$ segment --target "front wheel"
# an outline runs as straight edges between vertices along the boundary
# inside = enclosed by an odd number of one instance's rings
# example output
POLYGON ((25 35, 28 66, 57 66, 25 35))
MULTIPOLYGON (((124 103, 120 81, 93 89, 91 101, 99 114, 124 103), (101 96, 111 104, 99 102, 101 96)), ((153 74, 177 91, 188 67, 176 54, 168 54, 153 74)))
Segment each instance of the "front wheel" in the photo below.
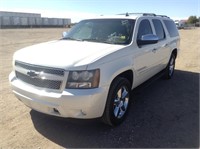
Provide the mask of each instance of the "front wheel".
POLYGON ((131 86, 128 80, 125 78, 123 78, 119 77, 115 79, 111 85, 110 89, 108 94, 107 101, 102 119, 104 123, 113 126, 119 125, 125 118, 127 114, 129 107, 130 103, 131 91, 131 86))

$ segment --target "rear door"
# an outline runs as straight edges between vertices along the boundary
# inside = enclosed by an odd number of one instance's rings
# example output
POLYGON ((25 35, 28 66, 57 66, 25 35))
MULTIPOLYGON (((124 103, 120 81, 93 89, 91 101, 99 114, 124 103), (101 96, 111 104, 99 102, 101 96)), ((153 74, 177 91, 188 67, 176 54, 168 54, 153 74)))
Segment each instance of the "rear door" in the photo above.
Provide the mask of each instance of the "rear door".
POLYGON ((154 45, 155 51, 154 51, 156 54, 157 63, 155 64, 156 66, 156 71, 160 71, 165 68, 168 57, 170 50, 169 45, 168 45, 166 36, 163 25, 161 21, 162 20, 157 19, 153 19, 151 20, 152 22, 155 36, 156 35, 157 35, 159 39, 158 43, 157 43, 154 45))

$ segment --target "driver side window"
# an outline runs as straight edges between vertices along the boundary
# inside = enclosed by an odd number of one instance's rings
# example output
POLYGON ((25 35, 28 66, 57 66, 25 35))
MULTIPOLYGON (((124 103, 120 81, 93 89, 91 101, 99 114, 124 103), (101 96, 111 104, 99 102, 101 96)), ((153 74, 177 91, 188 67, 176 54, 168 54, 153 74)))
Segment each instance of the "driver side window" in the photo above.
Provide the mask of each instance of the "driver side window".
POLYGON ((149 20, 145 19, 146 20, 142 20, 140 23, 138 32, 137 37, 137 39, 142 39, 140 38, 144 35, 150 34, 153 34, 151 26, 149 20))

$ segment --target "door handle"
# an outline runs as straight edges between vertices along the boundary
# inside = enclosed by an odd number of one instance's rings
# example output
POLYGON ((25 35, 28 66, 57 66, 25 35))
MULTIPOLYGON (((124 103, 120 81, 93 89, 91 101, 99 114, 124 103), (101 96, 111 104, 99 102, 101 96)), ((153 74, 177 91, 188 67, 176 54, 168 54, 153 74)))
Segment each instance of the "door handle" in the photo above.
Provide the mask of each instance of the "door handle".
POLYGON ((151 51, 154 53, 158 50, 155 48, 151 51))
POLYGON ((168 44, 166 44, 162 47, 168 47, 168 44))

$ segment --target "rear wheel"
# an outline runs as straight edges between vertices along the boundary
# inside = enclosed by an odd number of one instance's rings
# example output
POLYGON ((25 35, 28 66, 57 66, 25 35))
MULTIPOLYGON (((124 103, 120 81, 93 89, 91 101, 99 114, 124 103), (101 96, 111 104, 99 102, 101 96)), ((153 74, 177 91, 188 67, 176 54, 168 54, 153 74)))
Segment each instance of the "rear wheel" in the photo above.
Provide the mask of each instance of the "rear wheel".
POLYGON ((103 116, 102 118, 103 122, 109 125, 114 126, 119 125, 125 118, 127 114, 129 107, 130 99, 131 95, 131 87, 129 81, 125 78, 123 78, 119 77, 115 79, 111 85, 110 89, 108 94, 107 101, 103 116))
POLYGON ((165 71, 165 78, 167 79, 171 79, 174 73, 175 67, 175 63, 176 57, 174 53, 173 52, 171 56, 168 64, 165 71))

